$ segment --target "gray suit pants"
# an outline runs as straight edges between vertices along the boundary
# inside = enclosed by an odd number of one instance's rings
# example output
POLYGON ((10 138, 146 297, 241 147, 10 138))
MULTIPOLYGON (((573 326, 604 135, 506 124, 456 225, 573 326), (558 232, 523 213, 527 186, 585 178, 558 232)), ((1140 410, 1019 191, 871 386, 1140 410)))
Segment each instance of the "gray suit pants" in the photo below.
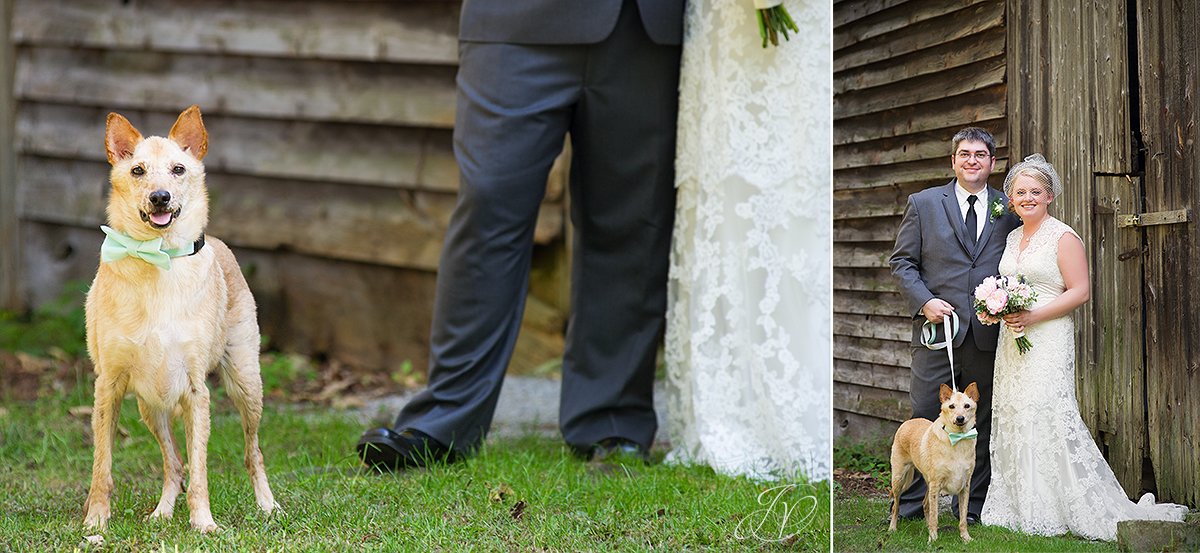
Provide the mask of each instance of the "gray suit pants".
MULTIPOLYGON (((978 431, 976 442, 976 462, 971 481, 968 512, 977 516, 981 513, 990 480, 990 450, 992 391, 995 356, 995 351, 982 351, 977 348, 968 325, 968 335, 961 346, 954 349, 955 380, 960 391, 972 383, 977 383, 980 394, 976 415, 976 427, 978 431)), ((913 351, 913 372, 910 391, 914 418, 924 418, 935 421, 940 413, 939 390, 942 383, 950 385, 950 364, 945 350, 932 350, 922 347, 915 347, 913 351)), ((913 483, 901 496, 899 515, 906 517, 923 517, 923 503, 927 488, 925 480, 917 473, 913 483)), ((954 498, 954 512, 957 518, 957 498, 954 498)))
POLYGON ((680 47, 651 43, 632 3, 626 1, 614 32, 601 43, 584 45, 531 45, 461 42, 454 148, 461 174, 458 202, 449 227, 439 267, 432 334, 429 386, 401 411, 395 427, 417 429, 456 449, 474 449, 487 433, 520 325, 528 286, 535 221, 551 165, 569 131, 573 150, 570 191, 574 242, 571 307, 563 369, 560 427, 566 442, 581 451, 603 438, 622 437, 649 448, 657 428, 652 399, 655 358, 664 323, 666 277, 674 208, 673 167, 680 47))

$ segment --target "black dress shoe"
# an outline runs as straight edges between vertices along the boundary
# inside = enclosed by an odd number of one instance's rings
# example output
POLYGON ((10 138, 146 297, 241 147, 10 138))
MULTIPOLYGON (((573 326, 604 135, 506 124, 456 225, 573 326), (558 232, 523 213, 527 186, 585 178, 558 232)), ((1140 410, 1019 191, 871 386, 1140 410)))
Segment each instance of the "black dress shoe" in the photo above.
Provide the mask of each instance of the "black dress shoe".
POLYGON ((423 467, 435 462, 453 462, 457 458, 450 448, 424 433, 414 429, 406 428, 397 432, 389 428, 375 428, 365 432, 358 442, 356 448, 359 457, 367 466, 380 471, 390 471, 416 467, 423 467))
POLYGON ((968 525, 976 525, 980 524, 980 515, 975 514, 971 513, 968 513, 966 519, 968 525))
POLYGON ((594 463, 618 462, 626 458, 632 458, 649 465, 650 459, 648 451, 640 445, 628 439, 616 437, 612 437, 601 440, 593 445, 588 452, 589 462, 594 463))

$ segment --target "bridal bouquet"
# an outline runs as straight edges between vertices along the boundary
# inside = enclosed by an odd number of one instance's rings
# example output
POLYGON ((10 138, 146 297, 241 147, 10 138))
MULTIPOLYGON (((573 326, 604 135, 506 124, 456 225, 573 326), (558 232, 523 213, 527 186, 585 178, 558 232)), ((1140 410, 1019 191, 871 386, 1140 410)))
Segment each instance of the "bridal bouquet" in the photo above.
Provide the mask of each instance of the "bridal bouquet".
MULTIPOLYGON (((984 325, 992 325, 1000 323, 1005 315, 1029 309, 1036 300, 1036 292, 1026 283, 1024 275, 1016 275, 1015 277, 997 276, 986 278, 974 291, 974 306, 978 318, 984 325)), ((1015 338, 1019 350, 1023 355, 1033 346, 1021 331, 1015 338)))

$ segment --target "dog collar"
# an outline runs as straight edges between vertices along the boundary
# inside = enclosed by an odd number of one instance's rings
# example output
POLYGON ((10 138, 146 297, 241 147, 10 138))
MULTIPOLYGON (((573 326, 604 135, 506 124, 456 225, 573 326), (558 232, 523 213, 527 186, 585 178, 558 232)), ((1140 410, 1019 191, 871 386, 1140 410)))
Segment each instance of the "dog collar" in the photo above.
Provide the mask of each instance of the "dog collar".
POLYGON ((107 235, 101 247, 101 262, 112 262, 128 257, 135 257, 168 271, 171 267, 170 258, 191 256, 196 254, 204 245, 204 233, 200 235, 199 239, 187 246, 166 250, 162 250, 162 237, 144 241, 138 240, 117 231, 107 226, 101 225, 101 230, 107 235))
POLYGON ((976 428, 973 428, 965 433, 947 432, 952 446, 956 445, 960 441, 967 439, 977 439, 978 433, 976 428))

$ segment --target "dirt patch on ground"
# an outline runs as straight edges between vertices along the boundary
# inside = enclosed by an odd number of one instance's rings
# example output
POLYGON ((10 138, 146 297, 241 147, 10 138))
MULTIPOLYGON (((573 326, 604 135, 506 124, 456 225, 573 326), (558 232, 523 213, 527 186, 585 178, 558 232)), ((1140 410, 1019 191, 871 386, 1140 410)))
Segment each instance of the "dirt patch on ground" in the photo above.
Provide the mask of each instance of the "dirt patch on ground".
POLYGON ((880 487, 879 478, 870 472, 855 471, 842 468, 834 468, 834 480, 839 486, 842 494, 872 498, 888 498, 888 493, 885 489, 880 487))
MULTIPOLYGON (((413 372, 395 373, 348 365, 335 361, 319 362, 295 356, 267 353, 262 358, 264 394, 268 400, 313 403, 344 408, 357 407, 374 398, 398 394, 424 386, 424 375, 413 372)), ((31 401, 41 397, 66 394, 82 386, 90 389, 95 377, 91 362, 85 358, 76 358, 60 352, 53 352, 48 356, 35 356, 24 353, 0 350, 0 401, 31 401)), ((223 385, 216 373, 209 377, 210 389, 219 390, 223 385)))

